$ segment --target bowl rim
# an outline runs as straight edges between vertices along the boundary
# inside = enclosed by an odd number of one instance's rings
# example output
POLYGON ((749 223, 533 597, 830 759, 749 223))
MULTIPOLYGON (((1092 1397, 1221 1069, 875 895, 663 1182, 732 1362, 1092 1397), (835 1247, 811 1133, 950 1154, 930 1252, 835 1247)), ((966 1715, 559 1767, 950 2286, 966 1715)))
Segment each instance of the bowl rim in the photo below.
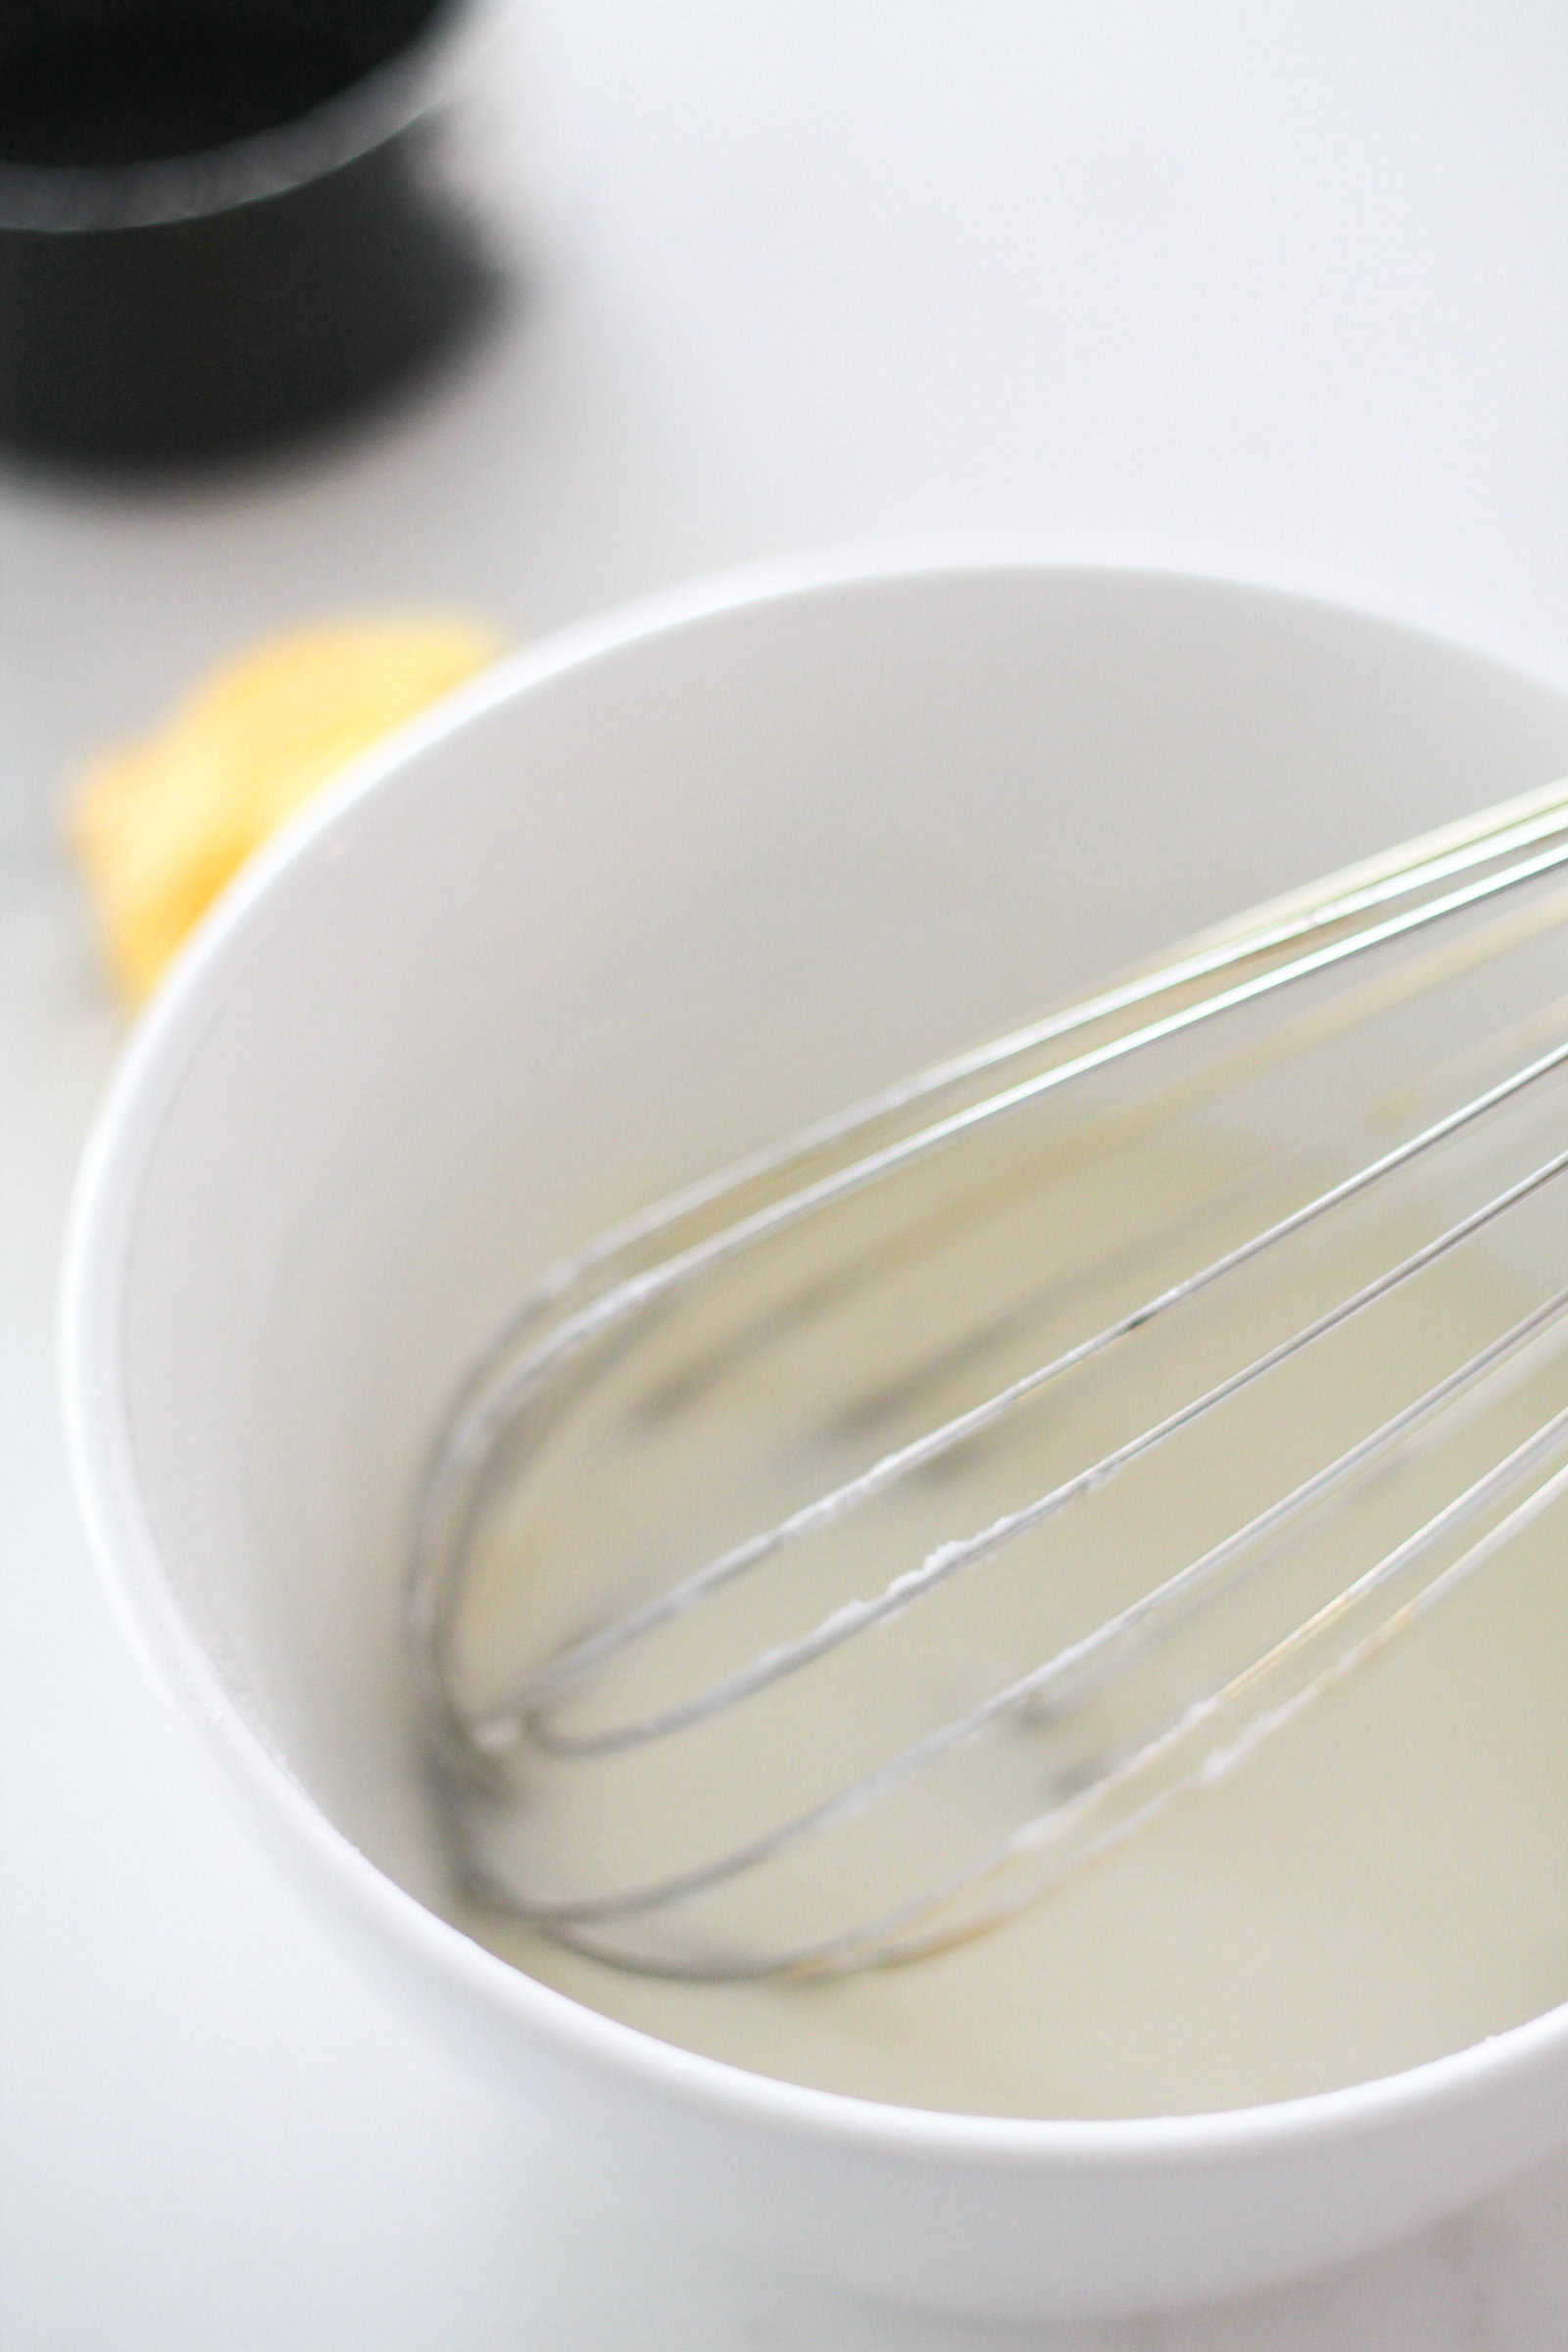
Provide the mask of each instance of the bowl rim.
POLYGON ((131 1035, 100 1105, 78 1169, 68 1219, 58 1325, 61 1399, 74 1483, 113 1606, 133 1647, 190 1724, 231 1796, 295 1877, 306 1876, 339 1915, 398 1947, 423 1980, 462 1992, 507 2033, 551 2045, 581 2067, 710 2117, 832 2148, 1016 2170, 1173 2169, 1326 2145, 1438 2118, 1547 2060, 1568 2058, 1568 2001, 1469 2046, 1390 2076, 1256 2106, 1170 2116, 1030 2119, 906 2107, 779 2080, 665 2042, 543 1984, 480 1944, 393 1881, 326 1817, 240 1712, 172 1593, 138 1492, 119 1365, 124 1265, 151 1149, 185 1066, 220 1008, 236 956, 271 923, 290 884, 334 855, 335 838, 361 803, 416 774, 425 755, 486 715, 561 676, 659 637, 701 627, 741 611, 943 576, 1029 572, 1166 583, 1306 607, 1372 623, 1541 686, 1554 681, 1468 642, 1345 597, 1195 564, 1070 549, 1030 534, 989 533, 906 539, 752 564, 653 592, 564 628, 490 666, 361 758, 258 853, 187 943, 131 1035))

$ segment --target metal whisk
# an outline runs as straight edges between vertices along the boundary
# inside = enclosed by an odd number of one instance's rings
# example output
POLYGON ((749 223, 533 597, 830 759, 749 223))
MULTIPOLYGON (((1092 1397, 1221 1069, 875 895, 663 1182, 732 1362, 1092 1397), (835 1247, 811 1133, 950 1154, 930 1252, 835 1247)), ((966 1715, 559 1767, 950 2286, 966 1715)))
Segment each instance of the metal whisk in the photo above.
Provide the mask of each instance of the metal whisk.
POLYGON ((1545 1537, 1568 1483, 1568 1004, 1559 985, 1568 892, 1568 787, 1553 787, 1419 841, 1231 924, 1100 995, 930 1069, 614 1228, 544 1279, 458 1398, 435 1451, 416 1526, 409 1618, 452 1847, 471 1898, 622 1967, 688 1978, 846 1971, 927 1952, 999 1924, 1240 1758, 1471 1577, 1545 1537))

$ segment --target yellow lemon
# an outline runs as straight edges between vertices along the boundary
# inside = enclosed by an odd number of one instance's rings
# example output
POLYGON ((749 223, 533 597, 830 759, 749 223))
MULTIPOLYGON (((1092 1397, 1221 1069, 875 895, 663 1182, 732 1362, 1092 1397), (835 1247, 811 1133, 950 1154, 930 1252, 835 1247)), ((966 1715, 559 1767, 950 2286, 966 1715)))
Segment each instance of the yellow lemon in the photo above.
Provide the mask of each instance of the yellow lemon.
POLYGON ((498 656, 501 642, 488 628, 463 618, 399 617, 317 625, 268 641, 219 668, 179 704, 156 733, 91 762, 82 777, 71 812, 71 835, 89 881, 109 960, 119 983, 132 1000, 145 997, 183 939, 251 853, 313 794, 368 746, 498 656))

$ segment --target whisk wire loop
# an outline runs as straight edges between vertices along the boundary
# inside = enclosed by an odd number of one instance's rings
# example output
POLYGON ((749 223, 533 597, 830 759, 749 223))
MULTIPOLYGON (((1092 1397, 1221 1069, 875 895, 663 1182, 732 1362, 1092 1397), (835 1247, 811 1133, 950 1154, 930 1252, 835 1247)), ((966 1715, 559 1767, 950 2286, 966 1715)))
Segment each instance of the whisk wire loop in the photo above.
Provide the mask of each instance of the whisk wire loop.
MULTIPOLYGON (((1568 1283, 1560 1283, 1310 1468, 1102 1615, 858 1769, 793 1803, 760 1788, 758 1825, 687 1859, 600 1886, 553 1886, 512 1836, 530 1788, 702 1741, 933 1599, 1195 1434, 1358 1328, 1513 1227, 1568 1169, 1568 1148, 1493 1178, 1470 1202, 1060 1476, 959 1534, 921 1544, 873 1592, 854 1592, 717 1670, 698 1661, 674 1695, 636 1703, 636 1659, 760 1578, 774 1592, 793 1555, 806 1559, 1004 1431, 1035 1424, 1041 1403, 1315 1242, 1411 1199, 1411 1185, 1525 1115, 1568 1067, 1568 1038, 1531 1054, 1053 1349, 625 1605, 546 1649, 480 1702, 462 1695, 458 1657, 479 1538, 582 1406, 683 1306, 861 1198, 1078 1089, 1173 1054, 1232 1018, 1261 1020, 1274 999, 1339 986, 1365 959, 1426 957, 1287 1032, 1276 1023, 1246 1054, 1263 1072, 1445 990, 1465 989, 1561 931, 1552 878, 1568 867, 1568 788, 1558 786, 1407 846, 1209 935, 1162 965, 929 1069, 623 1222, 548 1275, 479 1366, 454 1409, 433 1458, 416 1528, 408 1617, 456 1849, 475 1896, 595 1955, 655 1974, 726 1978, 851 1969, 912 1956, 996 1924, 1238 1758, 1521 1537, 1568 1492, 1568 1407, 1546 1410, 1522 1437, 1499 1401, 1554 1373, 1568 1328, 1568 1283), (786 1895, 815 1847, 876 1818, 1011 1724, 1084 1725, 1137 1658, 1172 1644, 1225 1593, 1261 1589, 1278 1547, 1350 1499, 1446 1453, 1462 1420, 1508 1433, 1460 1488, 1290 1621, 1176 1693, 1126 1698, 1131 1717, 1037 1801, 1014 1792, 1012 1822, 879 1893, 870 1868, 862 1895, 789 1932, 747 1930, 735 1890, 782 1872, 786 1895), (586 1704, 606 1678, 633 1686, 632 1703, 586 1704), (1423 943, 1441 930, 1459 942, 1442 960, 1423 943), (1461 1531, 1501 1512, 1455 1555, 1461 1531)), ((1541 1017, 1511 1001, 1476 1050, 1491 1060, 1541 1017)), ((1239 1086, 1236 1060, 1198 1087, 1225 1107, 1239 1086)))

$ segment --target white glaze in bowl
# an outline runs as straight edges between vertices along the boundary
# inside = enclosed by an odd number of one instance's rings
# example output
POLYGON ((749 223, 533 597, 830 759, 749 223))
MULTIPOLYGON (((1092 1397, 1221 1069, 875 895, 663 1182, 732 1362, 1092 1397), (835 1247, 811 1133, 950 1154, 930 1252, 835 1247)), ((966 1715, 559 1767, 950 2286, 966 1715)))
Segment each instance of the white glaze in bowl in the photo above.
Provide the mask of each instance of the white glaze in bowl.
POLYGON ((1106 2124, 1020 2123, 919 2113, 791 2087, 670 2048, 544 1990, 450 1927, 407 1707, 398 1624, 403 1530, 432 1415, 505 1304, 555 1251, 667 1186, 1267 892, 1568 767, 1568 704, 1551 690, 1396 626, 1262 591, 1168 576, 1054 568, 1008 550, 815 567, 696 590, 580 629, 501 668, 367 762, 253 869, 206 927, 140 1029, 102 1117, 80 1184, 64 1309, 67 1397, 81 1491, 123 1616, 273 1848, 422 2013, 511 2082, 540 2121, 542 2160, 573 2169, 610 2214, 629 2198, 809 2284, 970 2315, 1121 2308, 1239 2288, 1370 2245, 1478 2193, 1560 2139, 1568 2107, 1568 2015, 1561 2011, 1391 2081, 1228 2115, 1106 2124))

